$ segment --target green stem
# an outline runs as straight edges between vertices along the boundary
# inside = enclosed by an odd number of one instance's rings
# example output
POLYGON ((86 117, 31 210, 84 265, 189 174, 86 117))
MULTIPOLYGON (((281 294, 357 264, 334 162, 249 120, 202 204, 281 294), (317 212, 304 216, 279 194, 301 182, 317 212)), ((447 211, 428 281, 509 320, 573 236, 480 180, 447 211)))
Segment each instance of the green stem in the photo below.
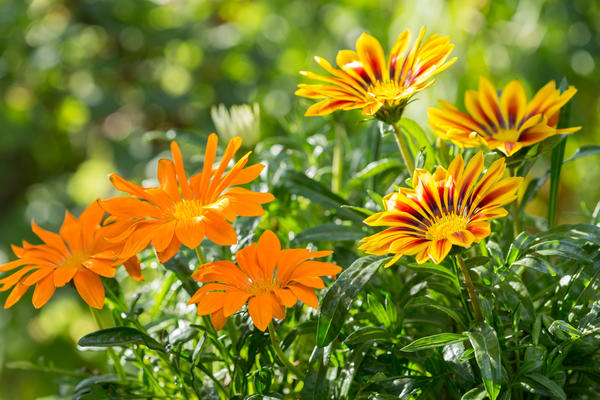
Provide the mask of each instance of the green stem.
MULTIPOLYGON (((514 237, 516 238, 518 235, 522 230, 522 229, 519 212, 519 208, 518 199, 515 199, 512 204, 513 221, 513 225, 514 237)), ((516 169, 511 167, 510 171, 510 175, 513 177, 517 176, 516 175, 516 169)))
POLYGON ((402 134, 396 122, 391 124, 393 128, 396 141, 400 150, 401 155, 411 177, 412 177, 415 169, 413 160, 411 156, 407 145, 406 138, 402 134))
POLYGON ((195 249, 200 265, 206 264, 206 262, 207 262, 200 244, 195 249))
POLYGON ((465 283, 471 301, 475 316, 476 321, 483 322, 483 316, 481 312, 480 304, 472 281, 468 270, 461 255, 457 253, 456 259, 460 267, 465 283))
POLYGON ((151 382, 153 386, 157 389, 160 394, 165 395, 167 395, 165 391, 160 385, 156 379, 153 372, 151 371, 144 361, 143 357, 137 352, 139 351, 133 351, 134 354, 148 378, 151 382))
POLYGON ((275 352, 278 358, 284 365, 284 366, 300 379, 303 380, 305 379, 305 374, 301 371, 287 359, 280 346, 280 340, 277 335, 272 322, 268 326, 269 335, 275 352))
POLYGON ((335 143, 333 151, 332 162, 332 192, 336 193, 340 193, 342 185, 343 165, 344 144, 343 131, 343 127, 339 125, 334 126, 335 136, 335 143))
MULTIPOLYGON (((126 374, 120 362, 120 360, 115 351, 111 347, 107 347, 107 351, 114 364, 114 368, 121 381, 124 382, 126 381, 126 374)), ((99 329, 104 329, 99 314, 98 310, 90 306, 89 308, 92 315, 99 329)))

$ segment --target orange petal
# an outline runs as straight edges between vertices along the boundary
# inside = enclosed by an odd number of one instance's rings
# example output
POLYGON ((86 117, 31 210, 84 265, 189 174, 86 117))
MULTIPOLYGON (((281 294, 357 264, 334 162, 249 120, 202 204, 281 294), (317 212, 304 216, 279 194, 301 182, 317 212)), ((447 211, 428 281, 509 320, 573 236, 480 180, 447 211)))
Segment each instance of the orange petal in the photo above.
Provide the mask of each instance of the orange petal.
POLYGON ((54 284, 53 277, 52 275, 48 275, 48 276, 37 283, 35 287, 32 299, 32 302, 35 308, 39 308, 43 306, 51 298, 55 291, 56 287, 54 284))
POLYGON ((29 288, 29 286, 26 286, 19 282, 19 283, 16 284, 7 298, 5 303, 3 308, 7 309, 11 307, 18 302, 29 288))
POLYGON ((163 251, 157 253, 160 262, 163 263, 167 262, 170 259, 177 253, 181 246, 181 244, 178 239, 174 236, 171 242, 167 248, 163 251))
POLYGON ((289 285, 289 288, 298 299, 305 304, 316 309, 319 305, 318 298, 313 290, 314 289, 299 285, 289 285))
POLYGON ((165 159, 160 159, 158 165, 158 179, 161 189, 165 191, 170 198, 175 202, 181 201, 179 190, 177 183, 177 178, 175 168, 175 166, 172 161, 165 159))
POLYGON ((176 174, 178 179, 179 185, 181 189, 182 197, 188 199, 192 198, 192 192, 185 172, 184 165, 182 158, 181 152, 179 147, 174 140, 171 144, 171 148, 172 156, 174 161, 176 174))
POLYGON ((372 36, 364 32, 357 41, 356 45, 358 56, 362 62, 363 66, 373 82, 378 81, 382 81, 385 75, 387 75, 384 52, 379 42, 372 36))
POLYGON ((204 238, 204 229, 205 225, 203 221, 204 217, 197 217, 196 220, 190 219, 182 220, 178 220, 175 227, 175 234, 180 242, 191 249, 195 249, 201 243, 204 238))
POLYGON ((72 279, 79 269, 75 267, 61 267, 54 270, 53 275, 54 279, 54 283, 56 287, 62 287, 66 285, 72 279))
POLYGON ((251 295, 252 294, 240 291, 233 292, 229 292, 225 298, 223 305, 223 314, 227 317, 233 314, 239 310, 246 302, 251 295))
POLYGON ((273 309, 271 304, 272 300, 271 295, 262 295, 253 297, 249 300, 248 305, 248 311, 253 322, 258 329, 264 332, 267 328, 272 319, 273 313, 272 314, 273 309))
POLYGON ((428 253, 430 258, 435 264, 439 264, 447 255, 450 251, 452 247, 452 243, 449 240, 443 239, 441 240, 433 241, 429 247, 428 253))
POLYGON ((116 270, 115 266, 114 266, 112 261, 103 260, 95 259, 92 257, 82 262, 85 267, 97 274, 101 276, 111 278, 115 276, 116 270))
POLYGON ((227 321, 228 318, 224 316, 223 311, 219 310, 211 314, 211 322, 215 329, 217 330, 221 330, 224 326, 227 321))
POLYGON ((78 292, 84 301, 92 308, 100 309, 103 307, 105 299, 105 291, 100 278, 97 274, 87 269, 83 268, 74 276, 74 283, 78 292))
POLYGON ((273 277, 276 266, 278 262, 281 250, 281 245, 277 236, 271 230, 266 230, 261 236, 257 244, 257 254, 259 263, 264 272, 266 278, 273 277))
POLYGON ((205 216, 205 233, 209 240, 210 240, 216 244, 224 246, 229 245, 237 244, 237 235, 234 229, 224 218, 215 213, 207 213, 205 216))
POLYGON ((130 276, 130 277, 136 281, 145 281, 142 273, 140 260, 135 256, 131 257, 123 262, 124 267, 125 267, 127 272, 130 276))
POLYGON ((296 296, 293 294, 291 290, 287 289, 279 289, 275 288, 274 292, 277 297, 282 304, 287 307, 292 307, 296 304, 298 300, 296 296))

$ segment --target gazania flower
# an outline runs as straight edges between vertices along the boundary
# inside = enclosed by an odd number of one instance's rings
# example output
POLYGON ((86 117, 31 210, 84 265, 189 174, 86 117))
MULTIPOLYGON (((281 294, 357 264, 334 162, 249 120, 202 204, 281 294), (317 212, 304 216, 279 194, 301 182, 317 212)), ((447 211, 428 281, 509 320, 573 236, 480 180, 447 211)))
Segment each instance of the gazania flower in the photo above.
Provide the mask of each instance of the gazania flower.
POLYGON ((285 319, 285 307, 292 307, 299 300, 314 308, 318 308, 318 299, 313 289, 325 288, 320 276, 336 275, 342 269, 334 264, 309 260, 313 258, 323 257, 333 253, 329 251, 318 251, 312 252, 306 249, 292 249, 282 250, 279 239, 273 232, 267 230, 263 233, 258 242, 239 250, 236 254, 237 265, 230 261, 217 261, 202 265, 192 276, 195 280, 205 283, 191 298, 188 304, 196 303, 198 315, 211 315, 211 320, 216 329, 222 329, 228 317, 236 312, 247 302, 249 315, 258 329, 264 332, 273 318, 285 319))
POLYGON ((480 179, 484 164, 481 150, 465 166, 461 154, 454 159, 447 170, 439 166, 434 174, 424 170, 416 170, 413 177, 414 189, 402 188, 397 192, 387 195, 384 199, 385 211, 374 214, 364 221, 370 226, 390 226, 384 231, 362 239, 363 244, 358 248, 368 253, 378 255, 391 254, 395 255, 386 266, 390 266, 404 255, 416 255, 416 261, 420 264, 430 260, 438 265, 447 256, 453 245, 467 247, 491 234, 489 220, 507 215, 507 211, 500 207, 514 200, 522 178, 518 177, 502 178, 505 170, 505 158, 495 161, 480 179))
POLYGON ((245 168, 250 152, 245 155, 225 174, 227 167, 241 145, 242 139, 236 136, 229 143, 217 168, 213 169, 218 140, 216 134, 211 134, 208 139, 202 172, 192 176, 188 181, 179 147, 175 142, 171 142, 171 150, 174 161, 163 159, 158 163, 158 175, 159 187, 145 188, 132 183, 115 174, 109 177, 116 188, 136 197, 119 197, 100 202, 103 208, 118 221, 125 223, 129 222, 129 228, 111 240, 126 241, 120 257, 129 257, 138 253, 152 243, 161 262, 167 261, 179 250, 182 244, 192 249, 198 246, 205 237, 219 245, 234 245, 237 241, 236 232, 227 220, 233 222, 237 216, 259 216, 265 213, 260 205, 271 201, 275 198, 269 193, 260 193, 234 186, 247 183, 258 177, 264 166, 259 163, 245 168))
POLYGON ((120 244, 108 242, 104 237, 109 234, 114 235, 114 231, 121 228, 115 225, 101 226, 101 222, 105 212, 95 201, 82 213, 79 220, 67 212, 59 234, 44 230, 32 222, 32 230, 45 244, 35 245, 23 241, 23 247, 12 246, 13 250, 18 259, 0 266, 0 272, 16 271, 0 280, 0 292, 12 289, 3 307, 8 308, 17 303, 31 286, 35 286, 32 301, 35 308, 40 308, 52 297, 56 288, 64 286, 72 280, 76 289, 85 302, 92 307, 100 309, 104 305, 105 292, 99 276, 111 278, 115 275, 117 266, 124 263, 131 276, 137 280, 142 280, 139 262, 135 257, 127 260, 117 257, 120 244))
POLYGON ((580 127, 557 129, 560 109, 573 97, 577 90, 572 85, 561 94, 553 80, 540 89, 528 104, 524 86, 517 80, 513 80, 499 93, 489 81, 481 77, 478 91, 467 91, 465 95, 465 105, 468 113, 462 112, 448 102, 440 101, 441 109, 429 108, 429 122, 433 129, 441 138, 450 140, 460 147, 478 147, 483 145, 492 150, 499 150, 507 156, 511 156, 524 147, 530 146, 556 134, 564 134, 578 131, 580 127))
POLYGON ((334 77, 324 76, 304 71, 300 73, 308 78, 324 82, 326 84, 299 84, 296 95, 313 99, 323 99, 306 110, 305 116, 315 116, 326 115, 336 110, 362 109, 362 114, 375 117, 387 123, 396 123, 400 118, 403 110, 411 96, 433 84, 433 76, 449 67, 457 58, 446 61, 454 46, 448 37, 439 37, 436 33, 423 42, 426 28, 422 28, 416 40, 409 49, 410 33, 407 29, 399 35, 386 62, 383 49, 377 40, 367 33, 363 33, 356 42, 357 51, 343 50, 338 53, 336 62, 340 69, 334 68, 325 60, 315 56, 316 62, 334 77))

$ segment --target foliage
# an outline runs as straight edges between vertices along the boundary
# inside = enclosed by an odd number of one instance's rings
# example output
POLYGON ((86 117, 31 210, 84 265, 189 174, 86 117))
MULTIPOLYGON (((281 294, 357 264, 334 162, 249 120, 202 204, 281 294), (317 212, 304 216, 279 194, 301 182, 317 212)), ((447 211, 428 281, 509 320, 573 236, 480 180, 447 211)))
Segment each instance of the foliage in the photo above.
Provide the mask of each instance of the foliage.
MULTIPOLYGON (((390 257, 366 255, 356 249, 358 240, 379 230, 364 225, 363 219, 382 210, 382 197, 411 180, 388 126, 362 120, 358 112, 308 119, 300 116, 309 103, 291 98, 298 70, 312 68, 309 57, 318 53, 332 59, 338 47, 350 47, 363 25, 377 37, 393 36, 403 29, 408 6, 383 1, 376 11, 370 1, 338 4, 265 1, 158 5, 152 2, 36 2, 26 5, 11 1, 0 6, 19 17, 3 27, 5 38, 10 28, 23 33, 2 56, 6 105, 1 111, 2 124, 7 132, 0 140, 4 170, 2 203, 7 222, 0 232, 4 251, 10 242, 26 236, 22 214, 48 227, 57 226, 63 209, 80 207, 90 199, 111 194, 105 175, 117 170, 133 181, 153 180, 156 160, 167 153, 170 140, 176 138, 185 155, 203 154, 212 103, 260 103, 262 139, 254 146, 251 160, 268 166, 252 189, 275 194, 263 218, 237 218, 238 245, 222 247, 205 240, 201 245, 208 260, 228 259, 267 229, 277 232, 283 246, 335 251, 328 259, 345 270, 321 292, 318 311, 297 303, 274 325, 282 352, 307 376, 303 380, 281 361, 271 333, 256 330, 245 309, 233 316, 219 332, 187 302, 199 286, 190 276, 199 264, 196 253, 185 248, 163 265, 149 248, 140 255, 146 282, 135 283, 120 269, 115 279, 103 279, 108 299, 94 326, 82 306, 63 293, 31 322, 28 303, 0 317, 0 328, 11 332, 0 348, 18 344, 4 363, 2 387, 12 379, 41 381, 35 396, 57 392, 63 398, 340 399, 478 399, 599 398, 600 301, 599 212, 583 210, 574 218, 563 213, 579 206, 571 197, 597 202, 598 192, 581 185, 597 178, 595 168, 580 168, 598 160, 594 141, 597 122, 596 75, 569 71, 569 59, 559 54, 582 51, 598 63, 597 48, 580 37, 595 34, 592 20, 599 10, 582 4, 543 3, 534 31, 548 29, 534 58, 532 44, 499 43, 504 24, 516 24, 532 11, 522 4, 518 10, 509 2, 493 2, 478 9, 451 3, 441 6, 450 16, 473 12, 493 27, 456 35, 459 64, 440 75, 437 83, 409 107, 399 126, 418 168, 446 167, 459 148, 435 140, 420 110, 475 85, 481 73, 508 79, 521 75, 529 78, 530 89, 566 74, 579 91, 572 111, 571 125, 584 125, 583 131, 558 142, 549 140, 532 148, 519 162, 519 175, 529 177, 519 197, 518 213, 524 232, 514 232, 514 214, 492 222, 492 236, 462 253, 480 300, 485 321, 477 323, 454 253, 439 264, 417 264, 405 256, 394 267, 382 269, 390 257), (48 348, 23 350, 32 340, 24 334, 46 323, 64 327, 57 339, 33 335, 48 348), (500 54, 513 62, 504 67, 480 61, 500 54), (566 30, 570 40, 557 54, 554 47, 566 30), (29 163, 26 168, 13 168, 20 156, 29 163), (96 192, 80 182, 98 182, 96 192), (44 35, 47 24, 63 21, 44 35), (77 354, 68 332, 79 342, 77 354), (478 49, 492 43, 495 51, 478 49), (35 359, 43 351, 51 357, 35 359), (388 22, 390 12, 398 22, 388 22)), ((0 398, 25 398, 35 390, 18 383, 0 398)), ((185 161, 189 173, 201 170, 202 157, 192 156, 185 161)), ((500 154, 488 153, 487 166, 500 154)), ((419 19, 433 32, 425 16, 419 19)))

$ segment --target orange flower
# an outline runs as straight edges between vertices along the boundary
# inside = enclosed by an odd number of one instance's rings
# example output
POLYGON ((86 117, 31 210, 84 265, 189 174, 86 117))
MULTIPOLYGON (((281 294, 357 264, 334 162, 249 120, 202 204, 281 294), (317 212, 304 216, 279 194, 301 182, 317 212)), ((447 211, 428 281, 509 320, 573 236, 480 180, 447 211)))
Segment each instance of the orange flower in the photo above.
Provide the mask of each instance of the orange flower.
POLYGON ((374 214, 365 220, 366 224, 373 226, 391 226, 385 230, 361 240, 362 244, 359 249, 374 255, 394 254, 393 259, 385 266, 389 266, 405 255, 415 255, 417 263, 421 264, 429 260, 438 264, 447 256, 453 245, 468 247, 490 235, 491 231, 489 220, 507 215, 507 211, 500 207, 515 200, 517 190, 522 181, 521 177, 502 178, 505 170, 505 158, 497 159, 479 180, 484 167, 483 152, 479 151, 466 166, 460 154, 454 159, 447 170, 439 166, 434 174, 424 170, 416 170, 413 177, 414 189, 402 188, 397 192, 387 195, 384 199, 385 211, 374 214))
POLYGON ((0 291, 12 290, 5 302, 4 309, 13 306, 31 286, 35 285, 32 301, 35 308, 40 308, 52 297, 56 288, 64 286, 72 280, 78 292, 85 302, 92 307, 100 309, 104 305, 105 293, 100 276, 111 278, 115 275, 117 266, 124 263, 131 276, 137 280, 142 280, 138 258, 125 259, 117 257, 121 244, 105 241, 105 235, 114 235, 115 231, 123 227, 116 225, 100 226, 104 213, 98 202, 94 202, 82 213, 79 219, 74 218, 68 211, 58 234, 43 229, 32 222, 32 230, 45 244, 33 245, 23 241, 23 247, 11 246, 18 259, 0 266, 1 272, 18 270, 0 280, 0 291))
POLYGON ((448 102, 440 101, 441 109, 429 108, 429 122, 438 136, 451 141, 460 147, 474 147, 485 146, 491 150, 499 150, 507 156, 511 156, 524 147, 530 146, 556 134, 564 134, 578 131, 580 127, 557 129, 560 110, 574 95, 577 91, 572 85, 562 93, 555 86, 555 82, 551 81, 538 91, 528 104, 524 86, 517 80, 513 80, 499 93, 489 81, 481 77, 478 91, 467 91, 465 95, 465 105, 468 113, 462 112, 448 102))
POLYGON ((448 37, 439 37, 436 33, 423 42, 425 31, 423 26, 417 39, 409 50, 410 32, 406 30, 398 36, 386 63, 383 49, 377 40, 367 33, 363 33, 356 42, 357 51, 347 50, 340 51, 337 56, 337 64, 340 69, 334 68, 325 60, 319 57, 315 57, 316 62, 334 77, 328 77, 304 71, 299 72, 310 79, 326 82, 326 84, 299 84, 296 95, 313 99, 324 99, 313 105, 306 111, 305 116, 315 116, 326 115, 336 110, 362 109, 362 115, 372 115, 387 123, 395 123, 400 119, 403 110, 411 96, 433 84, 433 76, 446 69, 455 62, 456 58, 446 61, 454 46, 448 37))
POLYGON ((145 188, 127 181, 114 173, 109 177, 116 188, 136 197, 118 197, 100 202, 102 207, 119 221, 125 223, 129 220, 130 226, 123 233, 110 240, 125 241, 121 257, 129 257, 137 254, 152 243, 161 262, 165 262, 177 253, 182 244, 192 249, 198 246, 205 237, 219 245, 234 245, 237 241, 236 232, 226 220, 233 222, 237 216, 259 216, 265 213, 260 205, 274 200, 273 194, 254 192, 244 188, 232 186, 248 183, 258 177, 264 166, 257 164, 245 168, 250 152, 245 155, 224 175, 225 170, 243 141, 238 137, 231 139, 217 168, 213 169, 217 148, 217 135, 211 134, 208 139, 202 172, 192 176, 188 181, 179 147, 175 142, 171 142, 171 150, 174 162, 162 158, 158 165, 158 175, 159 187, 145 188))
POLYGON ((199 315, 211 315, 211 320, 216 329, 221 329, 229 316, 235 313, 247 302, 249 314, 256 327, 262 331, 266 329, 273 317, 280 319, 285 319, 285 307, 293 307, 298 300, 314 308, 318 308, 318 299, 313 289, 321 289, 325 286, 320 276, 335 275, 341 271, 340 267, 330 263, 308 260, 310 259, 330 255, 333 251, 318 251, 312 252, 306 249, 281 249, 280 241, 274 233, 268 230, 263 233, 258 242, 239 250, 236 254, 237 265, 230 261, 215 261, 203 265, 191 276, 196 280, 205 284, 193 295, 188 304, 197 303, 197 311, 199 315))

